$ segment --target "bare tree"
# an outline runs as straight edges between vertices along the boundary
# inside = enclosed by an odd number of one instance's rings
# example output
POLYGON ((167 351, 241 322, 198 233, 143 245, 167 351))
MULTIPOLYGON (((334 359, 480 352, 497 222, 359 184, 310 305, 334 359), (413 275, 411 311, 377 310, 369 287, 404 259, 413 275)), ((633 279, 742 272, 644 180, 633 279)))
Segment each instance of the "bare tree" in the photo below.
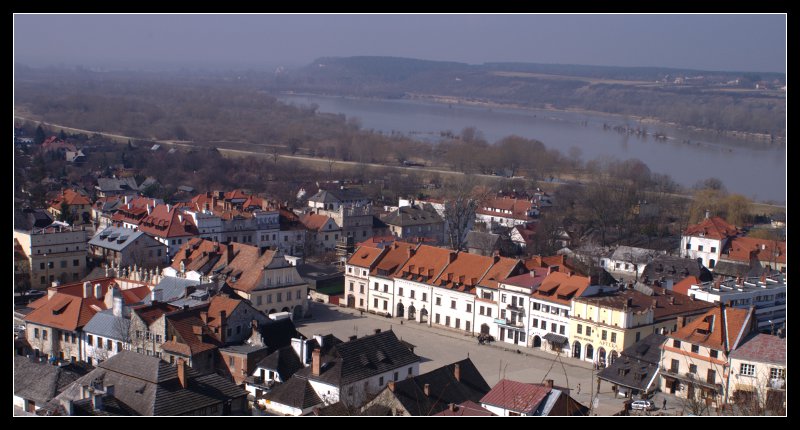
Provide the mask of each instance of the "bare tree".
POLYGON ((448 194, 445 198, 444 218, 447 229, 449 242, 452 249, 457 250, 464 250, 466 243, 466 236, 475 218, 475 214, 479 204, 478 199, 474 196, 472 192, 474 181, 472 177, 466 177, 461 181, 457 181, 450 185, 448 194))

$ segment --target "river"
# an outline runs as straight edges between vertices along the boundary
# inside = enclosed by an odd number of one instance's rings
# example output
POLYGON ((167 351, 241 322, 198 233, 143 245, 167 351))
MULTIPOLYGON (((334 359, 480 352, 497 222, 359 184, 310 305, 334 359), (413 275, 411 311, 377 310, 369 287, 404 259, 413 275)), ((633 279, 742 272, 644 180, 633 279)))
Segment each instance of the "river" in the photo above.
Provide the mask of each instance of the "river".
POLYGON ((738 193, 757 201, 771 201, 786 203, 786 146, 765 147, 762 142, 748 147, 742 139, 688 130, 668 125, 641 124, 636 120, 620 116, 592 113, 483 107, 412 100, 379 100, 310 95, 281 95, 277 98, 286 103, 298 105, 319 105, 319 112, 341 114, 359 119, 363 129, 370 129, 384 133, 399 132, 413 138, 429 141, 438 141, 441 132, 449 130, 457 134, 466 127, 476 127, 491 143, 512 134, 541 141, 549 148, 557 148, 565 157, 573 146, 579 148, 582 160, 586 161, 602 156, 612 156, 619 159, 637 158, 646 163, 653 172, 669 174, 676 182, 690 187, 698 181, 713 177, 720 178, 730 192, 738 193), (617 126, 646 127, 650 135, 645 138, 604 128, 604 123, 611 127, 617 126), (659 140, 653 137, 654 132, 662 132, 668 136, 668 140, 659 140))

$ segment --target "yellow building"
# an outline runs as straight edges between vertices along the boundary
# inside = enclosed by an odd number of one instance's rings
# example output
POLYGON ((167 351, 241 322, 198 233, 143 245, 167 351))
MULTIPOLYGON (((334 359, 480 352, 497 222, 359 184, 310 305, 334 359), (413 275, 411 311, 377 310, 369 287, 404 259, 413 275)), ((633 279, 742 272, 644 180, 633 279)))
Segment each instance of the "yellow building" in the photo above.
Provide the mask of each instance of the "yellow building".
POLYGON ((641 291, 632 289, 611 292, 588 297, 580 297, 573 300, 570 315, 570 337, 573 357, 596 363, 602 367, 614 362, 622 350, 632 345, 652 333, 666 333, 676 330, 678 317, 690 319, 703 313, 714 305, 710 303, 692 299, 687 296, 657 287, 642 287, 641 291))

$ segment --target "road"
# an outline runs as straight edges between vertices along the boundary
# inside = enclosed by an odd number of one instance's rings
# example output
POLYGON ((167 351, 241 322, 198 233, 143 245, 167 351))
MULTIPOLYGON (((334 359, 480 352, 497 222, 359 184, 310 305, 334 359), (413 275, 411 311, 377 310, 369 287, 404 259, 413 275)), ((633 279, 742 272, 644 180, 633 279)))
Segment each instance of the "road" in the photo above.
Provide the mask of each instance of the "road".
MULTIPOLYGON (((354 334, 360 337, 374 333, 374 329, 393 330, 398 337, 416 346, 415 353, 423 358, 419 372, 424 373, 468 357, 473 361, 489 385, 493 386, 503 378, 524 382, 540 383, 547 379, 554 379, 554 385, 572 389, 571 395, 584 405, 590 406, 593 387, 596 395, 597 386, 592 364, 563 356, 560 361, 556 355, 525 347, 495 341, 490 345, 479 345, 476 338, 456 332, 405 321, 402 325, 399 318, 387 318, 366 313, 362 316, 359 311, 321 303, 312 303, 313 319, 296 322, 298 329, 305 336, 332 334, 344 341, 354 334), (577 394, 577 385, 581 384, 581 392, 577 394)), ((623 397, 615 398, 609 383, 601 382, 598 405, 591 414, 612 415, 623 409, 623 397)))

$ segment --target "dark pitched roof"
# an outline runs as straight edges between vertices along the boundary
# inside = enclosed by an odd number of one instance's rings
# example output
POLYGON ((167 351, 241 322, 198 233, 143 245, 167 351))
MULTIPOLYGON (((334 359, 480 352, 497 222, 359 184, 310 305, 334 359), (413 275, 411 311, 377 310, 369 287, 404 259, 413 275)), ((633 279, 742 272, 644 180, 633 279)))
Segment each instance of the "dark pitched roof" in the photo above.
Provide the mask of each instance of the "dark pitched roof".
POLYGON ((294 373, 305 367, 291 346, 286 346, 278 349, 260 361, 256 366, 262 368, 273 369, 277 371, 283 381, 288 381, 294 373))
POLYGON ((713 277, 710 271, 695 260, 691 259, 665 255, 659 255, 646 265, 642 275, 642 279, 648 279, 649 282, 658 281, 662 279, 672 279, 673 283, 676 283, 688 276, 694 276, 702 282, 709 282, 713 277))
POLYGON ((658 370, 661 354, 660 346, 665 342, 666 336, 654 332, 640 341, 626 348, 616 360, 598 374, 599 378, 616 384, 644 391, 651 382, 658 370))
POLYGON ((29 358, 16 355, 14 357, 14 394, 25 399, 33 400, 37 403, 44 403, 49 401, 73 382, 79 378, 81 374, 73 370, 41 362, 32 362, 29 358))
POLYGON ((339 188, 341 189, 332 188, 330 189, 322 189, 313 196, 309 198, 309 201, 327 203, 338 203, 346 201, 363 200, 367 200, 367 198, 360 189, 352 188, 339 188))
POLYGON ((490 391, 490 387, 469 358, 467 358, 420 375, 400 381, 395 383, 394 395, 411 416, 423 416, 434 415, 446 409, 450 403, 460 404, 468 399, 478 403, 484 395, 490 391), (460 380, 456 380, 454 370, 457 364, 460 370, 460 380), (424 385, 429 384, 429 397, 424 394, 424 385))
POLYGON ((229 400, 246 396, 248 392, 216 374, 200 375, 197 371, 187 366, 188 385, 185 389, 181 387, 177 375, 177 367, 156 358, 129 351, 122 351, 102 363, 93 371, 81 378, 72 386, 78 388, 101 380, 104 385, 115 385, 114 397, 141 415, 180 415, 201 408, 222 403, 229 400))
POLYGON ((265 395, 265 399, 272 402, 297 408, 303 409, 323 404, 323 402, 316 393, 308 380, 294 377, 281 384, 265 395))
POLYGON ((442 218, 429 203, 422 206, 407 206, 401 207, 391 212, 382 218, 383 222, 389 225, 400 226, 409 226, 435 224, 444 222, 442 218))
POLYGON ((436 414, 436 416, 495 416, 492 412, 484 408, 479 404, 469 400, 457 405, 453 404, 451 408, 448 404, 448 408, 436 414))
POLYGON ((92 406, 91 399, 89 398, 78 400, 73 403, 73 416, 139 416, 140 414, 120 400, 113 396, 105 395, 102 399, 102 410, 95 410, 92 406))
POLYGON ((302 337, 291 320, 287 318, 279 320, 273 320, 269 319, 266 323, 259 325, 259 331, 262 336, 264 344, 266 345, 271 353, 283 347, 291 344, 291 338, 302 337))
POLYGON ((730 354, 730 357, 742 360, 785 365, 787 364, 786 349, 787 351, 787 342, 785 338, 781 338, 777 336, 760 333, 755 333, 743 340, 739 347, 730 354))

